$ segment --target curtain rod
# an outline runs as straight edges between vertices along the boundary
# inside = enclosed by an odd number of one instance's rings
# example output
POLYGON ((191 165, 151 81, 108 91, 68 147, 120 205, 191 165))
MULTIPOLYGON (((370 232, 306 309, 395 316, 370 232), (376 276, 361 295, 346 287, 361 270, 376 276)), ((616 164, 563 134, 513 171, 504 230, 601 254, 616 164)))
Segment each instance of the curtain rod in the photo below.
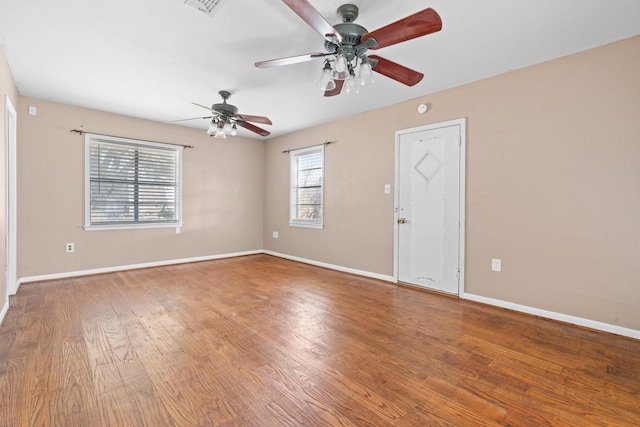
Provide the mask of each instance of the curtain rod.
POLYGON ((320 144, 303 147, 293 149, 289 149, 282 151, 282 154, 290 153, 292 151, 308 148, 310 148, 319 145, 329 145, 338 141, 335 140, 333 141, 325 141, 324 143, 320 144))
POLYGON ((125 137, 113 135, 96 133, 83 130, 81 126, 81 129, 73 129, 69 132, 76 133, 82 135, 85 133, 89 133, 104 136, 119 138, 128 139, 137 141, 148 142, 153 142, 161 144, 183 147, 185 149, 190 148, 194 148, 194 146, 190 145, 177 144, 173 143, 162 142, 156 141, 146 140, 135 138, 125 137))

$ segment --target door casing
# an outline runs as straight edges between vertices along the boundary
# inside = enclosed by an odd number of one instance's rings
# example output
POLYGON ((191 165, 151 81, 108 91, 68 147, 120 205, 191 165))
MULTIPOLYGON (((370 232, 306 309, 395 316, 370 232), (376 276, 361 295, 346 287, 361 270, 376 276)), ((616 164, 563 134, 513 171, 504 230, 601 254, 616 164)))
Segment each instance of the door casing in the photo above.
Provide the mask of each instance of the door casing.
POLYGON ((15 109, 8 96, 5 96, 5 206, 6 210, 5 215, 5 245, 6 291, 7 295, 15 295, 18 289, 17 274, 17 189, 16 181, 17 177, 16 168, 17 163, 16 159, 17 137, 17 114, 15 109))

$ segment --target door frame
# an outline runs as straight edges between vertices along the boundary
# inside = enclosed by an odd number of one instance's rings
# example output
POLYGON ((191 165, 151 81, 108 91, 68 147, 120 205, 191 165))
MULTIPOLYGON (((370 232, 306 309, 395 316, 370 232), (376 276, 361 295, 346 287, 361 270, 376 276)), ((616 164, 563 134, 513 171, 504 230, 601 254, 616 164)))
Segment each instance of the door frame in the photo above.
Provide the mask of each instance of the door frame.
POLYGON ((466 210, 465 206, 466 196, 466 118, 462 118, 405 129, 395 131, 395 180, 394 203, 394 244, 393 275, 394 283, 398 283, 399 269, 399 226, 398 222, 399 216, 399 194, 400 190, 399 186, 400 168, 400 142, 401 136, 414 133, 433 130, 446 127, 458 126, 460 130, 460 138, 459 171, 460 175, 459 184, 459 224, 458 257, 459 274, 458 285, 458 297, 462 299, 464 294, 465 272, 465 214, 466 210))
POLYGON ((5 209, 5 240, 6 292, 7 296, 16 294, 18 286, 17 279, 17 171, 17 159, 16 155, 17 143, 17 113, 9 97, 5 95, 5 209))

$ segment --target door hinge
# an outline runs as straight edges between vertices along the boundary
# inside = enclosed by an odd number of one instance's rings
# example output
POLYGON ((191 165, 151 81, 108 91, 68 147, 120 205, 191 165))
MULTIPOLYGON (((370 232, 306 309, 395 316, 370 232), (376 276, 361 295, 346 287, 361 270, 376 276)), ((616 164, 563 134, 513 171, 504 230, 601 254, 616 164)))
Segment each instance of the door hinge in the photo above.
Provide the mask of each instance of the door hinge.
POLYGON ((460 275, 461 271, 460 268, 457 268, 457 277, 458 281, 460 279, 460 275))

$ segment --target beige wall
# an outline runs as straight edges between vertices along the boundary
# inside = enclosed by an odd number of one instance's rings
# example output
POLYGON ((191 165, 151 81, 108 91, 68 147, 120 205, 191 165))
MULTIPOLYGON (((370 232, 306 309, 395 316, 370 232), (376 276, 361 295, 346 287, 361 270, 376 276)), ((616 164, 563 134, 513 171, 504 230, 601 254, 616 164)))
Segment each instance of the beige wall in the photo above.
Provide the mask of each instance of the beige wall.
POLYGON ((21 97, 19 106, 18 165, 18 277, 22 278, 59 273, 215 255, 262 249, 263 168, 264 142, 252 138, 236 137, 224 141, 208 137, 204 131, 132 118, 29 98, 21 97), (106 231, 84 231, 84 137, 69 131, 82 126, 90 132, 196 146, 183 152, 183 203, 184 225, 178 235, 173 228, 106 231), (75 243, 75 253, 66 253, 64 245, 69 242, 75 243), (37 107, 37 117, 27 115, 28 105, 37 107))
POLYGON ((394 168, 394 128, 381 126, 387 113, 396 116, 392 108, 376 111, 270 140, 265 145, 265 248, 277 252, 369 272, 390 275, 392 270, 393 218, 393 195, 384 195, 384 184, 393 182, 394 168), (285 149, 320 144, 326 141, 336 141, 325 148, 325 203, 324 218, 325 228, 321 230, 293 227, 288 226, 289 155, 281 153, 285 149), (279 239, 272 239, 272 231, 279 231, 279 239))
MULTIPOLYGON (((8 96, 15 109, 18 105, 18 95, 2 46, 0 46, 0 102, 2 106, 0 117, 0 128, 2 145, 0 149, 0 241, 5 243, 6 235, 6 193, 5 182, 6 176, 5 155, 6 151, 5 130, 5 98, 8 96)), ((0 243, 0 312, 4 306, 6 301, 6 280, 5 257, 5 245, 0 243)))
POLYGON ((463 117, 467 117, 466 293, 640 330, 640 36, 623 41, 347 119, 270 140, 265 144, 265 186, 264 241, 267 250, 391 276, 393 261, 393 196, 383 194, 384 183, 394 183, 394 131, 463 117), (288 158, 281 150, 322 143, 327 140, 338 140, 326 149, 325 230, 315 230, 287 227, 288 158), (491 258, 502 258, 502 273, 490 271, 491 258), (431 107, 427 115, 418 115, 416 108, 422 101, 431 107), (271 237, 272 231, 279 231, 279 240, 271 237))

